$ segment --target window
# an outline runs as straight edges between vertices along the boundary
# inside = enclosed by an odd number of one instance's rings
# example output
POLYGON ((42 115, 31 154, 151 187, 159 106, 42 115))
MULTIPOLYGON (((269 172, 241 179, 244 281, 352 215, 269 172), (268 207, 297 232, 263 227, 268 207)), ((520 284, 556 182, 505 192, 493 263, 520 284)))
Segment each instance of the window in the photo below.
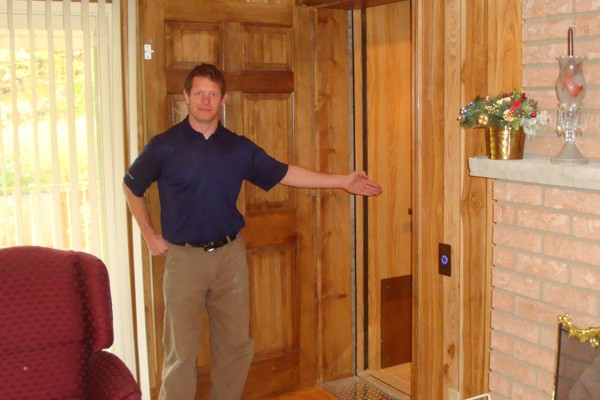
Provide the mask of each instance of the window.
POLYGON ((37 245, 66 249, 82 250, 94 254, 103 260, 109 269, 114 316, 115 342, 113 349, 135 372, 135 356, 127 246, 126 207, 121 190, 121 179, 124 171, 123 114, 119 2, 62 1, 2 0, 0 4, 0 165, 0 246, 37 245))

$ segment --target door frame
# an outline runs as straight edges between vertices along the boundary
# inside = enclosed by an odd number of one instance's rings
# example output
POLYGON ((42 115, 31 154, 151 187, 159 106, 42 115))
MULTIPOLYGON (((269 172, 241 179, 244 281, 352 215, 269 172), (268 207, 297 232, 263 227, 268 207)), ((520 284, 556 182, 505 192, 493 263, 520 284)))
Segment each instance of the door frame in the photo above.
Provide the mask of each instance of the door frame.
MULTIPOLYGON (((488 382, 491 312, 492 215, 491 186, 487 180, 469 176, 468 157, 486 154, 483 132, 465 132, 455 120, 462 104, 476 96, 520 86, 521 0, 446 0, 442 2, 411 0, 413 43, 413 255, 413 344, 412 397, 416 399, 448 399, 454 391, 465 398, 488 392, 488 382), (438 273, 438 243, 446 243, 452 246, 452 274, 449 278, 438 273)), ((365 371, 364 353, 361 349, 363 311, 358 302, 357 372, 365 371)), ((359 281, 357 289, 359 299, 365 295, 359 281)), ((362 234, 358 225, 358 238, 362 234)))
POLYGON ((487 180, 469 176, 468 158, 485 154, 485 139, 482 130, 461 130, 456 118, 461 106, 477 96, 521 86, 521 0, 447 0, 440 2, 413 0, 415 72, 415 213, 415 235, 414 320, 413 350, 416 360, 413 366, 412 394, 415 399, 449 399, 454 393, 464 398, 488 392, 491 313, 492 213, 491 185, 487 180), (451 244, 452 248, 452 277, 441 276, 438 272, 438 246, 439 242, 451 244))

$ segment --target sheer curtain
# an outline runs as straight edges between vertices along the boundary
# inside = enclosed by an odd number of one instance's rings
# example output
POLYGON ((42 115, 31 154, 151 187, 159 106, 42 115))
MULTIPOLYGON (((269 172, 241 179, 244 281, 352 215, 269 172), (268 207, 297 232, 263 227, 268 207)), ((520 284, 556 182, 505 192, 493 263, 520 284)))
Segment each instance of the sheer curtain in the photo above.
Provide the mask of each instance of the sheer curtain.
POLYGON ((137 370, 127 238, 127 212, 120 184, 124 169, 124 133, 121 60, 120 1, 64 1, 0 0, 0 166, 0 246, 35 245, 87 251, 101 258, 109 268, 114 318, 115 342, 112 350, 124 360, 132 371, 137 370))

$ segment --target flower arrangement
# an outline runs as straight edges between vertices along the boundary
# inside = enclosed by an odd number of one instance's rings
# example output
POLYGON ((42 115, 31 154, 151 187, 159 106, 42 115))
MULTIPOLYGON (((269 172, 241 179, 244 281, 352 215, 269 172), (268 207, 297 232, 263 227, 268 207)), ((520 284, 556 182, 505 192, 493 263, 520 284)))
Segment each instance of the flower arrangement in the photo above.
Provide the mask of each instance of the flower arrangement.
POLYGON ((518 89, 514 89, 512 92, 504 93, 495 97, 487 96, 484 98, 478 96, 465 107, 461 109, 458 119, 463 127, 469 128, 474 127, 478 128, 497 127, 504 128, 508 127, 514 130, 517 130, 522 127, 528 139, 532 139, 540 128, 548 124, 550 120, 548 113, 544 111, 538 112, 537 105, 537 101, 527 96, 526 93, 518 89))

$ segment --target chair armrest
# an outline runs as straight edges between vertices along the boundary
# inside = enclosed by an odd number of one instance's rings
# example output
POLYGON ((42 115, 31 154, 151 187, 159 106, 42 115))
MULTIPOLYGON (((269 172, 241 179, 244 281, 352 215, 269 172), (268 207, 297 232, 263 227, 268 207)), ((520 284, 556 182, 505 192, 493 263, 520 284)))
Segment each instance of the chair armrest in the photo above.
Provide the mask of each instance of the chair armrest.
POLYGON ((141 392, 140 388, 132 374, 124 363, 115 355, 106 351, 101 351, 91 355, 85 366, 85 396, 86 400, 136 400, 141 399, 141 392))

